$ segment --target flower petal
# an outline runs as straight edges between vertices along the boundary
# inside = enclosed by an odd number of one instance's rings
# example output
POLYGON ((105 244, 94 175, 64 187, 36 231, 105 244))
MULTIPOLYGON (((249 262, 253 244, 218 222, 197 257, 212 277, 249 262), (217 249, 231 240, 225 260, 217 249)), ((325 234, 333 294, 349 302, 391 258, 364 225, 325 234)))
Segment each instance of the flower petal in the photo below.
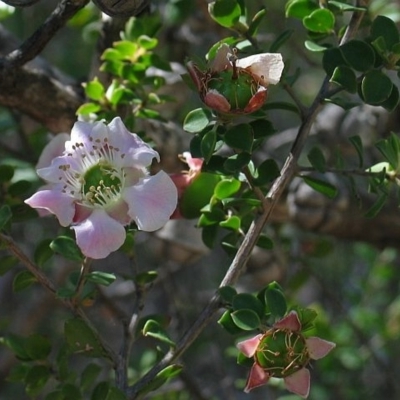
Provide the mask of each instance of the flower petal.
POLYGON ((69 140, 70 136, 66 133, 62 133, 56 135, 44 148, 39 158, 36 168, 39 169, 51 165, 52 160, 57 157, 62 155, 65 150, 65 143, 69 140))
POLYGON ((282 60, 282 55, 278 53, 264 53, 254 55, 241 59, 237 61, 236 66, 242 68, 247 69, 259 78, 260 82, 263 86, 267 86, 269 84, 277 84, 281 77, 282 72, 284 68, 284 64, 282 60))
POLYGON ((236 346, 242 354, 243 353, 247 358, 253 357, 260 343, 260 339, 264 336, 261 334, 256 335, 256 336, 246 340, 239 342, 236 346))
POLYGON ((278 329, 287 329, 294 332, 302 330, 301 329, 301 324, 296 311, 292 310, 283 318, 275 323, 273 326, 278 329))
POLYGON ((176 187, 169 176, 163 171, 159 171, 156 175, 144 178, 136 185, 126 188, 123 194, 123 198, 127 202, 129 209, 128 214, 136 223, 139 229, 150 232, 159 229, 169 220, 177 205, 177 191, 176 187))
POLYGON ((261 386, 267 383, 270 377, 270 375, 265 371, 258 364, 254 363, 251 369, 249 374, 244 392, 248 393, 249 392, 253 389, 257 387, 261 386))
POLYGON ((225 43, 223 43, 217 50, 215 57, 210 65, 210 68, 212 72, 219 72, 224 70, 227 68, 232 68, 232 65, 229 59, 230 56, 233 56, 233 53, 229 46, 225 43))
POLYGON ((120 149, 121 152, 125 153, 125 157, 122 161, 122 166, 139 167, 145 167, 149 166, 154 158, 158 161, 160 160, 159 154, 147 144, 136 134, 129 132, 120 117, 117 117, 112 120, 108 126, 111 133, 109 136, 109 143, 113 146, 120 149))
POLYGON ((231 108, 231 106, 226 98, 216 90, 214 89, 210 89, 205 95, 203 101, 207 106, 217 111, 222 112, 229 112, 231 108))
POLYGON ((97 139, 102 142, 106 138, 108 138, 109 134, 107 126, 101 121, 91 122, 77 121, 72 128, 71 133, 71 140, 66 143, 66 150, 73 153, 76 143, 85 144, 91 148, 93 144, 97 139))
POLYGON ((303 368, 298 371, 284 378, 285 387, 291 392, 296 394, 304 398, 308 398, 310 387, 310 374, 308 369, 303 368))
POLYGON ((336 345, 335 343, 321 339, 317 337, 310 337, 306 339, 306 343, 309 354, 311 358, 312 359, 317 360, 326 356, 336 345))
POLYGON ((97 210, 93 211, 89 217, 80 224, 71 227, 75 230, 77 244, 85 256, 95 259, 101 259, 107 257, 110 253, 119 249, 125 241, 126 233, 123 225, 111 217, 103 210, 97 210))
POLYGON ((74 199, 71 197, 59 191, 52 189, 54 190, 42 190, 37 192, 29 198, 25 200, 25 203, 34 208, 44 209, 56 215, 58 219, 60 224, 65 227, 72 223, 75 212, 74 199))

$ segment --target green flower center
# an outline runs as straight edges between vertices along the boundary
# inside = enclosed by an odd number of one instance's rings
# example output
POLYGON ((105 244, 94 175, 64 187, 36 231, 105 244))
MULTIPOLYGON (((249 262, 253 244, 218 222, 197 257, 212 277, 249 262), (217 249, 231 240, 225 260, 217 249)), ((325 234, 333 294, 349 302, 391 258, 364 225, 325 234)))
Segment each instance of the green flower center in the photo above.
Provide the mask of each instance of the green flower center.
POLYGON ((221 72, 216 76, 211 78, 208 84, 208 89, 214 89, 224 96, 228 101, 232 109, 237 109, 242 110, 247 106, 250 100, 257 91, 258 85, 251 74, 242 69, 235 69, 236 73, 232 70, 226 70, 221 72))
POLYGON ((101 206, 103 207, 109 205, 118 200, 123 184, 123 176, 122 171, 120 171, 110 164, 106 162, 99 162, 98 164, 94 165, 86 171, 83 178, 84 184, 82 187, 82 192, 84 200, 92 206, 101 206))
POLYGON ((306 346, 304 337, 299 333, 287 330, 275 329, 270 329, 261 340, 258 348, 255 354, 255 362, 272 376, 280 378, 288 376, 302 368, 309 362, 310 358, 306 346))

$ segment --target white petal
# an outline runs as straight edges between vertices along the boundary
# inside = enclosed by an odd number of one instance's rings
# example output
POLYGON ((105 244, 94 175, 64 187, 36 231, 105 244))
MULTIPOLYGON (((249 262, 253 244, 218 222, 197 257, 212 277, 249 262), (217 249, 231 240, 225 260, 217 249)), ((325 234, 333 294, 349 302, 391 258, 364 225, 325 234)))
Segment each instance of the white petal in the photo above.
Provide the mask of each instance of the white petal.
POLYGON ((75 230, 77 244, 85 256, 95 259, 101 259, 107 257, 110 253, 119 249, 125 241, 126 233, 123 225, 111 217, 103 210, 94 210, 89 217, 80 224, 71 227, 75 230))
POLYGON ((123 194, 123 197, 129 207, 129 215, 136 223, 139 229, 150 232, 158 229, 165 225, 176 208, 177 202, 177 189, 170 177, 164 171, 160 171, 156 175, 142 179, 139 183, 133 186, 126 188, 123 194))
POLYGON ((128 130, 119 116, 112 120, 108 126, 110 131, 109 143, 113 146, 117 148, 126 155, 122 162, 123 166, 144 167, 148 167, 152 162, 154 158, 159 162, 159 154, 154 150, 137 135, 128 131, 128 130))
POLYGON ((236 64, 238 67, 250 70, 253 74, 260 78, 262 84, 266 86, 269 84, 276 84, 279 82, 284 66, 282 59, 282 55, 278 53, 264 53, 260 54, 254 55, 241 59, 239 59, 236 64))
POLYGON ((29 205, 33 208, 44 209, 57 216, 59 223, 63 226, 67 226, 72 223, 75 211, 74 199, 67 195, 59 191, 53 190, 40 190, 33 195, 29 198, 25 200, 25 203, 29 205))
POLYGON ((74 151, 73 147, 77 143, 81 143, 92 146, 92 140, 100 139, 101 141, 105 138, 109 136, 107 127, 103 122, 99 121, 92 123, 91 122, 77 121, 74 125, 71 131, 71 140, 66 143, 66 149, 70 152, 74 151))
POLYGON ((38 169, 49 166, 54 158, 62 155, 65 150, 65 143, 69 140, 70 136, 66 133, 62 133, 56 135, 44 148, 41 154, 36 167, 38 169))

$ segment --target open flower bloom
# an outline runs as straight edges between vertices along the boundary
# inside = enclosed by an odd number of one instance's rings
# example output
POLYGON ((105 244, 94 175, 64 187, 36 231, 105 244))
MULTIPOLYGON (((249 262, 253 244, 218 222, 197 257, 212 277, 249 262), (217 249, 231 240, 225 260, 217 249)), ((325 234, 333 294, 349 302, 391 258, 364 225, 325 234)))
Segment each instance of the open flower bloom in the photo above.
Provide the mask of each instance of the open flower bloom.
POLYGON ((237 347, 246 357, 254 359, 254 363, 250 371, 245 389, 245 393, 259 386, 266 384, 271 377, 283 378, 286 388, 290 391, 304 398, 308 397, 310 386, 310 374, 308 369, 306 368, 311 359, 316 360, 325 356, 335 347, 334 343, 315 337, 304 337, 301 331, 301 324, 296 311, 292 311, 283 318, 275 323, 273 327, 263 334, 259 334, 254 337, 238 343, 237 347))
POLYGON ((235 52, 230 49, 228 45, 222 44, 217 51, 216 55, 208 70, 204 72, 200 71, 196 65, 191 62, 188 63, 189 74, 196 85, 202 100, 207 106, 223 114, 244 114, 251 113, 259 109, 265 102, 267 95, 267 88, 269 84, 277 84, 281 77, 284 66, 281 54, 277 53, 265 53, 253 55, 242 59, 238 59, 235 52))
POLYGON ((162 227, 169 219, 177 205, 177 189, 168 175, 162 171, 153 176, 149 175, 147 168, 154 158, 159 161, 159 154, 136 135, 129 132, 118 116, 107 125, 102 122, 91 123, 79 121, 74 124, 70 136, 65 134, 57 135, 45 148, 39 160, 37 174, 48 183, 25 202, 34 208, 45 210, 55 215, 62 226, 71 226, 75 231, 77 243, 85 256, 97 259, 104 258, 123 244, 126 236, 125 226, 134 221, 140 230, 154 231, 162 227))

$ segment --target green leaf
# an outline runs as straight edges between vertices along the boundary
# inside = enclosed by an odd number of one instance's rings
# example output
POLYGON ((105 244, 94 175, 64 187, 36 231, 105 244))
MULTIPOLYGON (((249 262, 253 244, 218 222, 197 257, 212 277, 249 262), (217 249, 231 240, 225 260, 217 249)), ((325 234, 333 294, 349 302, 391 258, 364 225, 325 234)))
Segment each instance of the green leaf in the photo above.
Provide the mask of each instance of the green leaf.
POLYGON ((234 126, 226 131, 224 138, 225 143, 233 149, 242 151, 250 153, 252 149, 254 137, 252 127, 248 124, 240 124, 234 126))
POLYGON ((82 319, 78 318, 73 318, 66 321, 64 327, 64 333, 67 344, 71 351, 75 353, 90 357, 105 357, 106 353, 104 352, 100 342, 96 335, 92 330, 82 319))
POLYGON ((327 50, 327 48, 326 46, 322 46, 310 40, 306 40, 304 43, 305 47, 310 51, 315 52, 322 52, 326 50, 327 50))
POLYGON ((223 313, 223 314, 218 321, 218 325, 219 324, 229 333, 233 335, 237 334, 242 333, 242 329, 237 326, 232 319, 231 312, 228 310, 223 313))
POLYGON ((240 189, 241 185, 240 181, 234 178, 229 178, 231 179, 224 179, 219 182, 218 183, 215 187, 214 191, 214 195, 217 199, 221 200, 230 197, 234 194, 240 189))
POLYGON ((9 271, 16 265, 18 265, 19 261, 16 257, 12 256, 5 256, 1 258, 0 259, 0 276, 2 276, 4 275, 9 271))
POLYGON ((336 7, 341 11, 343 12, 348 11, 366 11, 366 8, 362 7, 356 7, 343 2, 336 1, 332 0, 328 0, 328 4, 336 7))
POLYGON ((384 101, 379 104, 382 108, 383 107, 390 112, 392 112, 396 109, 399 104, 400 100, 400 97, 399 90, 396 85, 393 84, 392 89, 392 91, 389 97, 384 101))
POLYGON ((4 164, 5 165, 0 165, 0 183, 3 183, 8 182, 13 178, 15 169, 13 166, 8 165, 4 164))
POLYGON ((338 66, 344 65, 348 64, 344 58, 342 53, 339 48, 335 47, 333 48, 328 48, 325 52, 324 50, 322 64, 324 69, 328 76, 332 76, 333 73, 338 66))
POLYGON ((24 346, 26 353, 30 360, 45 360, 49 355, 51 351, 51 344, 48 338, 38 334, 34 334, 25 339, 24 346))
POLYGON ((42 241, 41 241, 37 246, 34 253, 34 259, 35 263, 39 266, 43 266, 45 262, 49 260, 54 253, 53 252, 50 247, 51 241, 52 243, 51 239, 46 239, 42 241))
POLYGON ((3 205, 0 209, 0 230, 4 229, 5 227, 8 223, 11 220, 12 216, 11 208, 7 205, 3 205))
POLYGON ((375 59, 375 54, 373 48, 367 43, 361 40, 351 40, 340 47, 340 49, 346 62, 354 69, 358 71, 364 72, 369 70, 374 67, 375 59))
POLYGON ((250 23, 248 29, 247 33, 250 37, 255 35, 260 24, 265 16, 267 12, 265 8, 264 8, 255 14, 250 23))
POLYGON ((234 215, 235 216, 230 216, 225 220, 220 222, 219 225, 223 228, 230 229, 236 231, 237 231, 240 229, 241 225, 241 220, 238 216, 234 215))
POLYGON ((186 116, 183 123, 183 129, 190 133, 196 133, 201 131, 208 126, 212 119, 212 115, 210 111, 204 108, 199 108, 189 112, 186 116))
POLYGON ((82 105, 77 109, 76 114, 79 115, 88 115, 92 113, 96 113, 101 110, 101 106, 98 104, 90 102, 89 102, 82 105))
POLYGON ((389 98, 392 92, 393 88, 393 84, 391 80, 387 75, 382 72, 378 70, 370 70, 364 77, 361 84, 361 90, 362 96, 364 100, 367 104, 376 105, 380 104, 389 98))
POLYGON ((155 38, 152 38, 146 35, 140 35, 138 39, 138 43, 139 45, 147 50, 149 50, 153 49, 157 46, 158 42, 159 41, 155 38))
POLYGON ((261 322, 259 317, 256 312, 252 310, 242 309, 230 313, 233 321, 237 327, 243 330, 252 330, 257 329, 260 325, 261 322))
POLYGON ((326 162, 325 157, 323 153, 319 147, 314 146, 310 151, 307 156, 308 159, 311 165, 319 172, 324 173, 326 170, 326 162))
POLYGON ((354 147, 358 155, 359 161, 359 165, 360 169, 362 167, 364 162, 363 155, 363 146, 361 138, 357 135, 355 136, 349 137, 349 140, 350 142, 354 147))
POLYGON ((234 311, 245 309, 254 311, 261 319, 264 315, 265 310, 264 306, 258 298, 251 294, 247 293, 240 293, 233 297, 232 302, 232 306, 234 311))
POLYGON ((286 30, 277 37, 271 44, 269 50, 270 53, 276 53, 281 47, 283 45, 288 41, 294 32, 294 30, 293 29, 289 29, 287 30, 286 30))
POLYGON ((251 160, 251 155, 248 153, 241 153, 229 157, 224 163, 223 165, 226 170, 227 171, 233 173, 238 172, 244 167, 248 165, 251 160))
POLYGON ((171 340, 166 332, 157 321, 150 319, 145 324, 142 331, 143 335, 146 336, 151 337, 163 343, 165 343, 174 348, 175 344, 172 340, 171 340))
POLYGON ((302 19, 308 16, 314 11, 318 9, 318 8, 317 4, 313 1, 309 0, 296 0, 298 1, 293 1, 289 3, 290 2, 287 3, 285 13, 286 17, 290 17, 295 18, 302 19))
POLYGON ((40 365, 34 365, 27 374, 25 378, 25 389, 26 393, 30 396, 35 397, 40 393, 50 377, 51 373, 48 366, 40 365))
POLYGON ((382 37, 387 47, 387 50, 391 50, 394 45, 400 42, 400 37, 398 29, 394 21, 387 17, 382 15, 378 15, 372 23, 371 28, 371 33, 372 41, 382 37))
POLYGON ((239 20, 241 13, 241 9, 239 5, 236 0, 217 0, 209 4, 209 12, 212 18, 223 27, 233 28, 239 20))
MULTIPOLYGON (((178 375, 182 371, 183 367, 179 365, 172 364, 159 372, 144 388, 139 391, 139 397, 143 397, 144 395, 157 389, 166 383, 170 379, 178 375)), ((92 400, 97 400, 96 398, 92 400)), ((113 399, 108 399, 111 400, 113 399)))
POLYGON ((331 77, 330 81, 337 84, 342 87, 346 90, 351 93, 356 93, 357 89, 357 78, 355 73, 350 67, 341 65, 335 68, 331 77))
POLYGON ((265 292, 265 300, 269 310, 273 316, 277 319, 283 317, 286 313, 287 309, 287 305, 286 300, 281 290, 274 285, 270 284, 265 292))
POLYGON ((303 332, 309 329, 313 326, 313 322, 317 316, 317 312, 315 310, 308 308, 294 307, 293 309, 297 312, 299 320, 300 320, 303 332))
POLYGON ((253 183, 258 186, 262 186, 270 183, 278 177, 280 176, 280 170, 278 166, 274 160, 272 159, 267 159, 258 166, 256 170, 257 172, 257 176, 254 180, 253 183))
POLYGON ((104 87, 97 77, 92 80, 92 81, 88 82, 83 85, 85 89, 85 93, 88 98, 97 101, 101 100, 104 97, 105 93, 104 87))
POLYGON ((400 139, 396 134, 392 133, 388 139, 382 139, 378 141, 375 145, 385 158, 390 164, 394 171, 400 171, 400 139))
POLYGON ((262 234, 258 239, 256 245, 257 246, 264 249, 269 250, 273 249, 274 247, 274 242, 269 238, 266 235, 262 234))
POLYGON ((235 288, 231 286, 223 286, 218 289, 218 293, 223 301, 229 304, 231 304, 233 300, 234 296, 238 295, 237 294, 237 292, 235 288))
POLYGON ((333 30, 335 23, 335 17, 333 13, 329 10, 325 8, 321 8, 314 11, 309 15, 303 18, 303 24, 306 28, 312 32, 323 33, 329 33, 333 30))
POLYGON ((199 217, 201 213, 201 209, 208 204, 212 196, 213 196, 215 187, 221 179, 220 175, 203 172, 202 171, 186 189, 181 199, 180 206, 180 210, 183 216, 189 219, 199 217))
POLYGON ((85 277, 88 282, 92 282, 92 283, 105 286, 108 286, 114 282, 116 278, 115 274, 103 272, 101 271, 94 271, 89 273, 85 276, 85 277))
POLYGON ((215 130, 211 130, 206 133, 203 137, 201 141, 201 146, 200 144, 202 156, 206 164, 209 161, 213 154, 214 153, 217 139, 217 135, 215 130))
POLYGON ((96 364, 92 363, 89 363, 82 372, 80 376, 80 388, 84 391, 89 389, 90 387, 95 381, 102 370, 102 369, 103 368, 96 364))
POLYGON ((20 272, 14 277, 13 284, 13 291, 15 292, 19 292, 27 288, 32 285, 32 284, 37 282, 37 281, 36 277, 29 271, 25 270, 20 272))
POLYGON ((155 281, 158 276, 158 275, 157 271, 145 271, 147 272, 140 273, 136 275, 135 280, 136 284, 142 286, 149 284, 155 281))
POLYGON ((66 236, 59 236, 50 243, 50 247, 55 253, 59 254, 65 258, 69 260, 76 261, 80 262, 83 261, 84 257, 81 252, 75 241, 71 238, 66 236))
POLYGON ((332 198, 336 197, 337 193, 337 188, 331 184, 325 181, 309 176, 301 176, 305 183, 306 183, 312 188, 316 191, 332 199, 332 198))
POLYGON ((28 192, 29 189, 31 188, 32 184, 30 181, 26 180, 18 180, 18 181, 11 184, 8 188, 8 193, 10 196, 14 196, 16 197, 21 196, 28 192))
POLYGON ((383 192, 379 194, 378 198, 365 214, 366 219, 367 218, 372 218, 376 216, 379 213, 386 203, 388 198, 388 194, 383 192))
MULTIPOLYGON (((91 399, 92 400, 127 400, 126 396, 124 395, 122 391, 106 382, 100 382, 95 388, 92 394, 91 399)), ((69 397, 68 399, 70 398, 75 400, 75 397, 69 397)))

